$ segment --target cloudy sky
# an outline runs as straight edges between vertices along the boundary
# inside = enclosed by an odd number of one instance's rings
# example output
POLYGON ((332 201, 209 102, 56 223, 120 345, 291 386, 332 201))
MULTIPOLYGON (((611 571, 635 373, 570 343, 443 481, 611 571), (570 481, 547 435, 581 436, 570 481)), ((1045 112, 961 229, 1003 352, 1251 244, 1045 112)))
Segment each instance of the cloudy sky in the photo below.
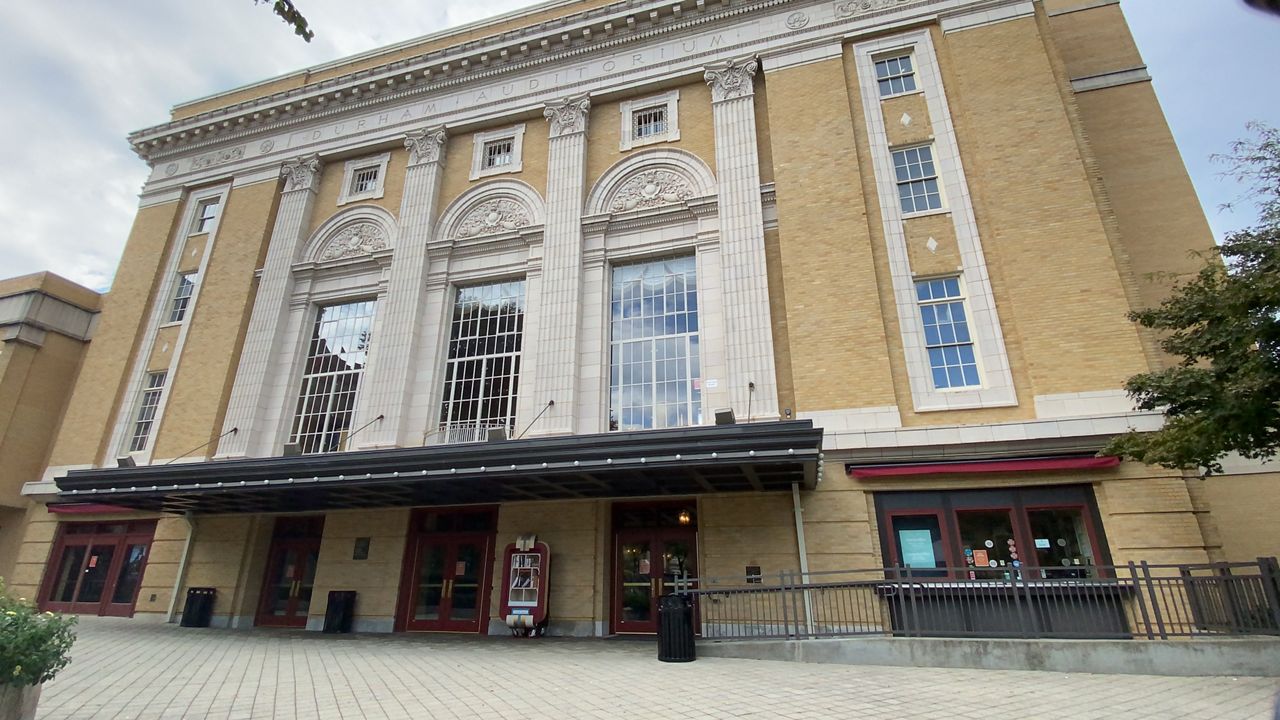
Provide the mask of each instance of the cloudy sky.
MULTIPOLYGON (((6 105, 0 115, 0 278, 48 269, 95 289, 108 288, 128 232, 146 170, 124 140, 129 132, 165 121, 172 104, 528 5, 523 0, 441 0, 435 3, 401 0, 358 3, 347 0, 295 0, 317 34, 312 43, 304 43, 264 5, 247 0, 184 2, 177 0, 57 0, 53 2, 7 2, 0 11, 0 89, 6 105)), ((1224 178, 1208 156, 1225 151, 1250 119, 1280 126, 1280 95, 1274 69, 1280 66, 1280 20, 1251 11, 1236 0, 1123 0, 1125 10, 1207 214, 1217 234, 1250 224, 1253 216, 1247 205, 1225 213, 1218 207, 1237 198, 1242 190, 1224 178)))

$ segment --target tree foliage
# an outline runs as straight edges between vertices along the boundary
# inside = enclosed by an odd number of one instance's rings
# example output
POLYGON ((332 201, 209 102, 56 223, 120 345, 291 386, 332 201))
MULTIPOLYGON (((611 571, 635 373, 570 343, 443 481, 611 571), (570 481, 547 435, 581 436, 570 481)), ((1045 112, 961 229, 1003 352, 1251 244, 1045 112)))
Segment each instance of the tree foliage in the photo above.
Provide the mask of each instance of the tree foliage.
POLYGON ((270 3, 275 14, 281 17, 283 21, 292 26, 296 35, 302 37, 306 42, 310 42, 314 36, 314 32, 309 29, 307 19, 295 7, 292 0, 254 0, 255 4, 261 4, 270 3))
POLYGON ((1233 143, 1231 154, 1217 159, 1228 162, 1229 174, 1246 183, 1250 196, 1257 199, 1262 209, 1258 225, 1229 234, 1218 247, 1202 254, 1205 264, 1195 275, 1176 284, 1171 294, 1160 306, 1129 314, 1133 320, 1160 333, 1162 349, 1181 360, 1173 367, 1129 377, 1125 388, 1141 410, 1163 410, 1166 422, 1161 430, 1148 433, 1131 432, 1114 438, 1102 452, 1171 468, 1204 468, 1207 474, 1221 472, 1220 458, 1233 451, 1252 459, 1270 459, 1280 450, 1280 130, 1254 123, 1249 126, 1255 137, 1233 143))

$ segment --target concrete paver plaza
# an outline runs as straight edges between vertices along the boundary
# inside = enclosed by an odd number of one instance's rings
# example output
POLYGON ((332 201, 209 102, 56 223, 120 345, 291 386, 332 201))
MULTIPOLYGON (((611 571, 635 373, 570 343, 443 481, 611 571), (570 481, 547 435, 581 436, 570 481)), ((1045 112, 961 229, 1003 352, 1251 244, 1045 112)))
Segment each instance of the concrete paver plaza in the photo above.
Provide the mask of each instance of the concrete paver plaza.
POLYGON ((654 641, 483 638, 429 635, 329 635, 300 631, 190 629, 125 620, 86 617, 80 624, 72 664, 44 689, 39 720, 115 718, 351 718, 476 719, 758 718, 1270 718, 1280 680, 1272 678, 1191 678, 825 665, 713 658, 680 664, 660 663, 654 641))

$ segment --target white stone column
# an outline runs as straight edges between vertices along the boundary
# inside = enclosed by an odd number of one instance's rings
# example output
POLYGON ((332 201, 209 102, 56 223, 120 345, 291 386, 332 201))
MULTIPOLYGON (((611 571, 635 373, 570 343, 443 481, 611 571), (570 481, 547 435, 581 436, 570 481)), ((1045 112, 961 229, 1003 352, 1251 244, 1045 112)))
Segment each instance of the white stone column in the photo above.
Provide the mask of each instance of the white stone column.
POLYGON ((238 432, 221 439, 216 457, 221 458, 266 455, 277 451, 273 446, 279 429, 265 426, 265 399, 272 395, 266 391, 271 381, 270 369, 278 364, 281 353, 293 351, 282 347, 283 330, 290 311, 289 302, 294 286, 292 267, 305 240, 320 179, 321 162, 316 154, 286 162, 280 171, 285 180, 273 229, 223 426, 224 433, 238 427, 238 432))
POLYGON ((549 122, 549 146, 542 273, 538 302, 540 319, 534 336, 524 338, 525 355, 533 354, 531 403, 521 409, 520 416, 532 419, 551 401, 555 403, 529 429, 527 435, 572 434, 575 430, 577 387, 578 334, 580 328, 582 256, 582 217, 585 189, 586 133, 590 103, 584 95, 549 104, 543 113, 549 122))
POLYGON ((711 87, 719 202, 725 340, 727 397, 739 421, 778 419, 777 387, 768 289, 753 81, 759 63, 752 57, 710 65, 703 76, 711 87))
POLYGON ((433 354, 441 349, 435 346, 423 347, 422 316, 427 307, 425 278, 428 268, 427 248, 434 231, 437 203, 443 170, 446 134, 442 126, 407 133, 404 145, 410 152, 404 183, 398 237, 389 272, 386 302, 378 311, 382 321, 379 335, 374 337, 370 365, 366 372, 360 406, 351 430, 370 424, 354 438, 354 447, 361 449, 421 444, 421 429, 409 428, 407 417, 413 382, 424 372, 434 376, 433 354), (374 421, 381 414, 384 420, 374 421))

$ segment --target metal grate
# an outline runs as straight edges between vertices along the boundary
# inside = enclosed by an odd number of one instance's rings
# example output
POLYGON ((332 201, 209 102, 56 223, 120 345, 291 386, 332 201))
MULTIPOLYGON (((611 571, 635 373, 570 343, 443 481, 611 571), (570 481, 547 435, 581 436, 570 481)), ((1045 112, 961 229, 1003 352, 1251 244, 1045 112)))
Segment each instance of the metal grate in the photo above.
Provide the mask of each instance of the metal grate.
POLYGON ((483 147, 483 161, 485 169, 502 167, 511 165, 513 161, 514 143, 512 138, 504 139, 486 142, 483 147))
POLYGON ((377 190, 380 171, 380 166, 373 166, 356 169, 353 175, 351 186, 349 192, 350 195, 359 195, 373 192, 377 190))
POLYGON ((137 452, 145 450, 148 444, 150 432, 152 427, 166 380, 167 372, 162 371, 147 374, 146 387, 143 391, 135 425, 129 446, 129 452, 137 452))
POLYGON ((290 441, 298 443, 304 454, 331 452, 341 449, 350 426, 371 341, 371 328, 377 301, 369 300, 319 308, 301 385, 290 441))
POLYGON ((638 110, 633 113, 633 140, 647 140, 665 135, 667 131, 667 110, 665 106, 651 107, 638 110))

